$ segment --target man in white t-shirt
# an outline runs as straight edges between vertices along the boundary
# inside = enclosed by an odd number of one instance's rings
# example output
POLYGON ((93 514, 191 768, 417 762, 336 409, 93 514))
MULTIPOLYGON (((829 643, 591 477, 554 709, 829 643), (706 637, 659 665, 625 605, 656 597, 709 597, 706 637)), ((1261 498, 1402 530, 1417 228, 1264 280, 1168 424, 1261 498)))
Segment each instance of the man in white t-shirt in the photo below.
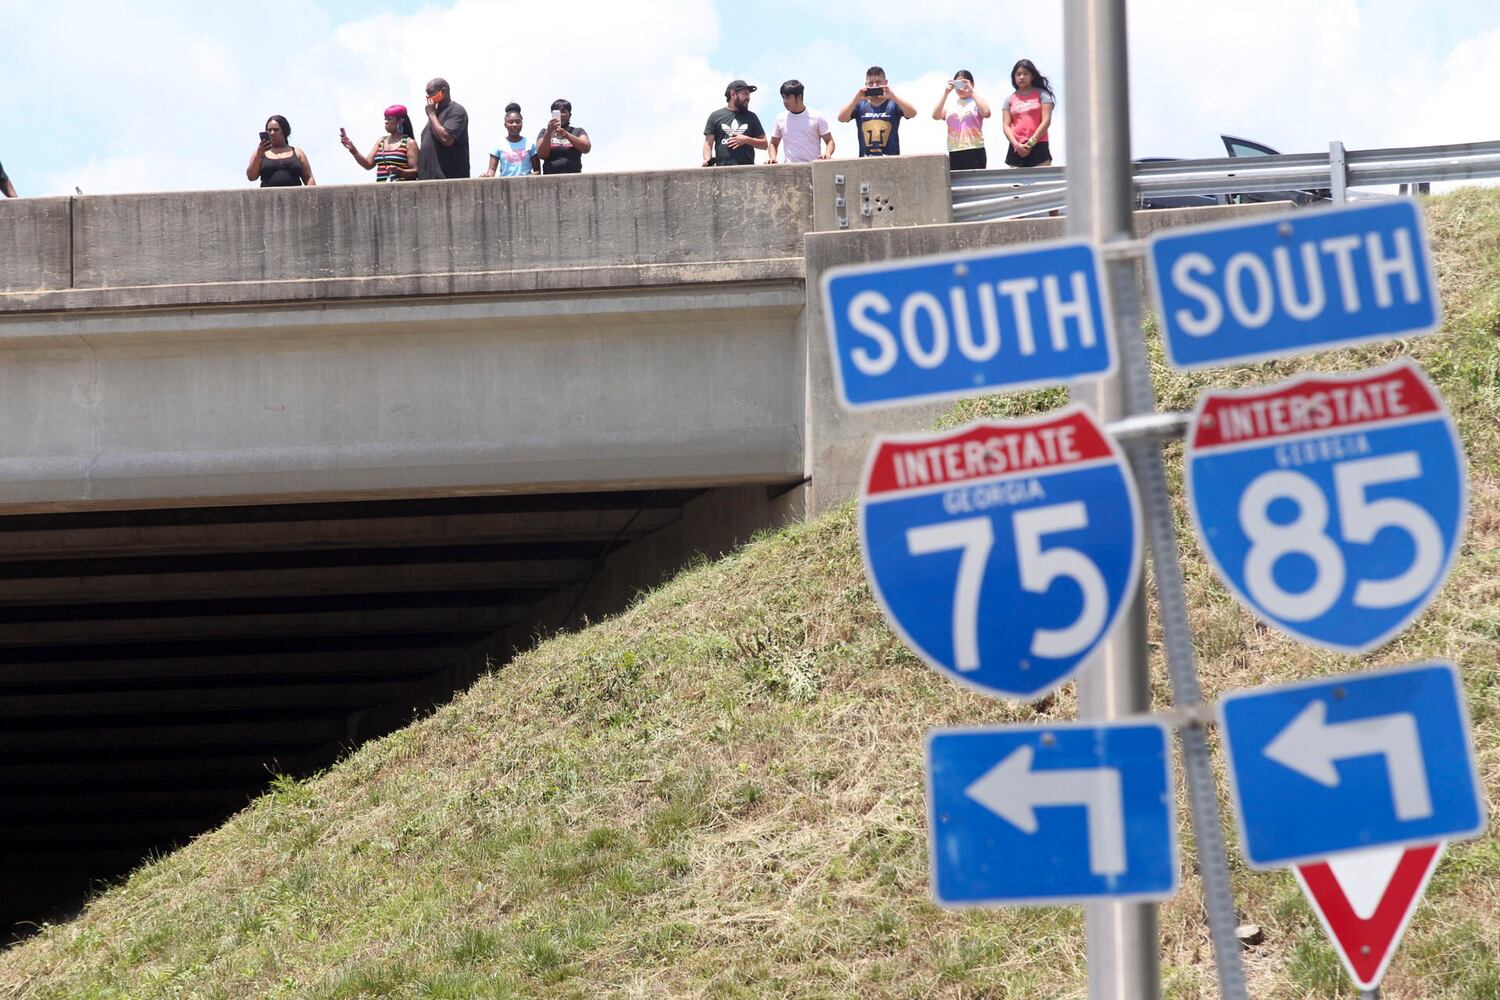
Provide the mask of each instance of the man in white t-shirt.
POLYGON ((806 108, 803 98, 805 85, 794 79, 781 84, 780 91, 786 110, 777 117, 770 140, 767 163, 772 164, 779 162, 799 163, 832 158, 836 144, 826 119, 820 112, 806 108), (778 161, 778 151, 785 141, 785 154, 783 160, 778 161))

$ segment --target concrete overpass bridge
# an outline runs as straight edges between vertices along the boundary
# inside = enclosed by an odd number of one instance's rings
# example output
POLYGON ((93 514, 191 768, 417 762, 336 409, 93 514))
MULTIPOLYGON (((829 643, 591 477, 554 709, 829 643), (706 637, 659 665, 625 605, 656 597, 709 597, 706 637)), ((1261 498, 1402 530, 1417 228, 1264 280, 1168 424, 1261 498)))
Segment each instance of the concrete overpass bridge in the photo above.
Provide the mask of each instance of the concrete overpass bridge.
POLYGON ((920 425, 934 410, 852 418, 837 410, 815 296, 816 276, 831 264, 1055 236, 1061 221, 952 225, 945 157, 752 168, 329 188, 83 197, 0 203, 0 858, 0 927, 72 904, 91 881, 130 869, 146 852, 179 843, 241 807, 278 770, 304 774, 448 697, 543 632, 614 610, 699 552, 720 553, 758 529, 842 501, 851 492, 871 434, 920 425))

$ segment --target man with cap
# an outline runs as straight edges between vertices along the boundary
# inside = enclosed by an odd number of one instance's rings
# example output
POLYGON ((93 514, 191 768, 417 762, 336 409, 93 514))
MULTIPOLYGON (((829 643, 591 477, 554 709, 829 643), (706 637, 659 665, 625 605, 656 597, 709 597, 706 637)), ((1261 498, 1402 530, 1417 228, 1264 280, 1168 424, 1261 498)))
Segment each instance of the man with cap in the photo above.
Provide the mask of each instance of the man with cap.
POLYGON ((727 85, 725 92, 726 106, 716 110, 709 116, 705 127, 702 157, 704 166, 753 165, 756 149, 767 149, 767 137, 758 116, 748 110, 751 95, 757 88, 739 78, 727 85))

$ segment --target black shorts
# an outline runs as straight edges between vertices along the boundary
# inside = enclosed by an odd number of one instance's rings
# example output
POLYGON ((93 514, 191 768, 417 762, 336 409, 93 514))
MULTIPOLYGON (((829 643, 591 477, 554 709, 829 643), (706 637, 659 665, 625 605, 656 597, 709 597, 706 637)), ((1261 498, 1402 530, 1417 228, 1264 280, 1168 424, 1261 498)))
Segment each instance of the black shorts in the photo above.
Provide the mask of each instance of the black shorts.
POLYGON ((986 150, 983 146, 975 148, 949 151, 950 169, 955 171, 962 170, 985 169, 987 165, 987 157, 986 150))
POLYGON ((1051 162, 1050 143, 1045 140, 1036 144, 1024 158, 1018 155, 1014 147, 1008 147, 1005 159, 1006 164, 1013 167, 1033 167, 1051 162))

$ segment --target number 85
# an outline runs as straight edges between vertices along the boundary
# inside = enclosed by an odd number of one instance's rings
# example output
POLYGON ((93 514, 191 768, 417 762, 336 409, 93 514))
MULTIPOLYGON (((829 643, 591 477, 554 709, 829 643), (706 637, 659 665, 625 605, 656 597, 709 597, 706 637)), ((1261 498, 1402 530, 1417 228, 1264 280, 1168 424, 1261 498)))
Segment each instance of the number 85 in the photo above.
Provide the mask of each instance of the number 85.
MULTIPOLYGON (((1251 597, 1270 614, 1287 621, 1299 622, 1317 618, 1333 606, 1343 591, 1348 571, 1342 552, 1326 532, 1330 512, 1323 492, 1309 476, 1288 470, 1273 470, 1256 477, 1242 496, 1238 510, 1240 526, 1251 543, 1244 562, 1244 581, 1251 597), (1280 559, 1295 552, 1310 558, 1316 570, 1312 584, 1299 593, 1288 592, 1275 580, 1274 569, 1280 559), (1282 525, 1271 521, 1268 515, 1270 505, 1281 498, 1297 504, 1296 518, 1282 525)), ((1397 498, 1367 499, 1366 490, 1369 486, 1421 478, 1422 471, 1418 453, 1410 451, 1386 456, 1340 462, 1333 467, 1334 490, 1343 540, 1356 543, 1371 543, 1385 526, 1405 531, 1414 543, 1414 556, 1406 571, 1385 580, 1359 580, 1352 597, 1355 606, 1376 609, 1399 606, 1418 598, 1442 572, 1444 546, 1438 525, 1427 511, 1407 500, 1397 498)))

